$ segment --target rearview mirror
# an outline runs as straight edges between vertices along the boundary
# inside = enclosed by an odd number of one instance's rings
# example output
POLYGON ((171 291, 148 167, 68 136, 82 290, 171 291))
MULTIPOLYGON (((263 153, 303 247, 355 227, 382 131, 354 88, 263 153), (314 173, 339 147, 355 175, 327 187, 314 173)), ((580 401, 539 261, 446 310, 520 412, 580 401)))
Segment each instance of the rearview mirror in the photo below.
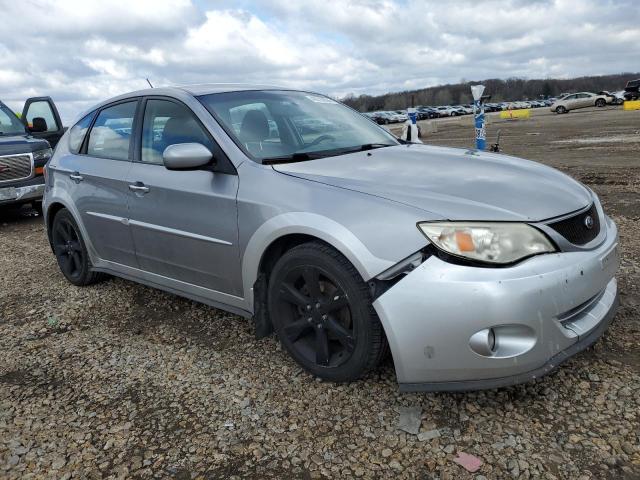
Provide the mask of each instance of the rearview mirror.
POLYGON ((29 127, 29 131, 34 133, 45 132, 48 130, 48 126, 46 120, 42 117, 34 117, 32 121, 32 126, 29 127))
POLYGON ((181 143, 171 145, 166 148, 163 153, 163 162, 165 167, 170 170, 190 170, 199 168, 210 164, 214 156, 209 149, 200 143, 181 143))

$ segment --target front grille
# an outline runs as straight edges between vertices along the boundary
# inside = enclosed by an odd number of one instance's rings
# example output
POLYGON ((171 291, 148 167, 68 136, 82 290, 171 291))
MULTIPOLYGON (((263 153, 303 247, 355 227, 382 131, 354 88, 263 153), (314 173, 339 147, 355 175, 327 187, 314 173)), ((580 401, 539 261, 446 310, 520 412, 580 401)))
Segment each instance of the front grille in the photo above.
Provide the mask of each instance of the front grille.
POLYGON ((560 234, 571 243, 577 245, 584 245, 596 238, 600 230, 600 222, 597 210, 594 203, 590 209, 568 218, 555 222, 548 225, 560 234), (589 229, 588 225, 587 217, 591 217, 593 223, 589 229))
POLYGON ((27 178, 31 176, 32 164, 30 156, 25 154, 18 155, 4 156, 0 157, 0 183, 3 182, 18 180, 27 178))

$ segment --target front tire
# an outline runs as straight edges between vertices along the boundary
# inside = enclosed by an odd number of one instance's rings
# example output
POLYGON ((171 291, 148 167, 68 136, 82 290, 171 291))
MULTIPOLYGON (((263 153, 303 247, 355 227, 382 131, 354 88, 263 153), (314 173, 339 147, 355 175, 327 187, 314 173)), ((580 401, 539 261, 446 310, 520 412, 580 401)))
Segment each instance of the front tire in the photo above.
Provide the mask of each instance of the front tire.
POLYGON ((556 107, 556 113, 559 114, 563 114, 568 112, 568 110, 563 106, 560 106, 556 107))
POLYGON ((597 99, 595 103, 595 106, 601 108, 606 106, 606 101, 603 99, 597 99))
POLYGON ((270 317, 281 343, 298 364, 312 374, 325 380, 343 382, 356 380, 378 365, 386 352, 386 340, 382 326, 372 306, 372 300, 367 286, 351 263, 342 255, 327 245, 317 242, 310 242, 293 248, 285 253, 277 262, 270 276, 268 292, 268 304, 270 317))
POLYGON ((77 286, 86 286, 98 282, 104 278, 104 274, 92 271, 92 267, 86 247, 78 226, 74 218, 68 210, 62 209, 55 215, 51 229, 51 236, 54 253, 59 266, 64 276, 69 282, 77 286))

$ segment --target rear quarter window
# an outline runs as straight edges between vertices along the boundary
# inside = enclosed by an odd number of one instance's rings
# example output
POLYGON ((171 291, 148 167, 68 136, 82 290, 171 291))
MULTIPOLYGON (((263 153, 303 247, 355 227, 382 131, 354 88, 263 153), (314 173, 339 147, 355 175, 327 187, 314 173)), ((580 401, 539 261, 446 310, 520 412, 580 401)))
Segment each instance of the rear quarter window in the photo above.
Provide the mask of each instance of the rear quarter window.
POLYGON ((91 113, 85 116, 72 127, 69 132, 69 150, 73 153, 78 154, 82 146, 84 139, 89 128, 95 112, 91 112, 91 113))

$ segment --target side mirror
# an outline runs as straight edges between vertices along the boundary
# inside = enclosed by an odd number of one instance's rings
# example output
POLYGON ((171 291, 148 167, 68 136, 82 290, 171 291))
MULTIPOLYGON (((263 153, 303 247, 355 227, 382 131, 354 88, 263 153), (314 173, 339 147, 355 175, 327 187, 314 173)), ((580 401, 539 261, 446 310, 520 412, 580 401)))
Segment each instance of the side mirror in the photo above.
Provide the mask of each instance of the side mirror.
POLYGON ((199 143, 182 143, 170 145, 163 151, 163 162, 165 167, 170 170, 191 170, 206 166, 212 162, 213 156, 209 149, 199 143))
POLYGON ((29 131, 35 133, 45 132, 48 130, 48 126, 45 119, 41 117, 34 117, 32 121, 32 125, 33 126, 29 127, 29 131))

